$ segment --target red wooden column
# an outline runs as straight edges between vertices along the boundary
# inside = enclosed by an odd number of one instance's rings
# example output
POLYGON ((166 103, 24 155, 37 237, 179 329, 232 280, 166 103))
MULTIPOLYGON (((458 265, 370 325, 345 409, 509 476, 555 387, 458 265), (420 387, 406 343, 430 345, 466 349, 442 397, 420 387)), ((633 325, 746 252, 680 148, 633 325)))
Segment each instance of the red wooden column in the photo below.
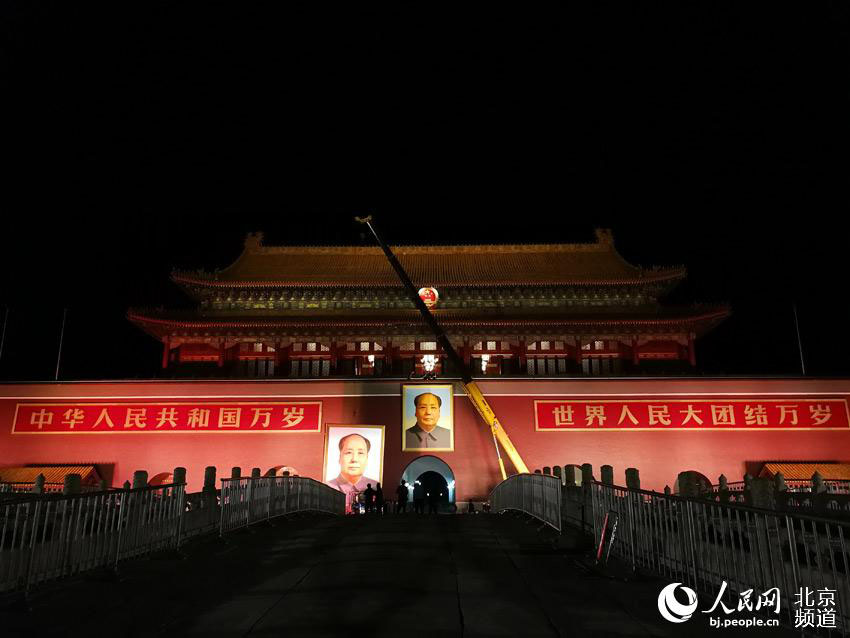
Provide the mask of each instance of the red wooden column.
POLYGON ((389 339, 385 342, 384 347, 385 354, 384 357, 384 376, 391 376, 393 368, 394 357, 392 341, 393 340, 389 339))
POLYGON ((525 374, 527 371, 527 345, 524 335, 519 338, 518 356, 518 360, 519 370, 520 374, 525 374))
POLYGON ((292 351, 292 344, 291 342, 284 348, 283 348, 280 354, 280 361, 281 371, 286 375, 290 374, 290 370, 288 369, 290 364, 290 355, 292 351))
POLYGON ((329 374, 334 375, 336 374, 339 356, 338 355, 338 346, 336 341, 332 341, 330 347, 330 357, 329 374))
POLYGON ((639 357, 638 344, 639 342, 638 337, 632 337, 632 362, 634 366, 639 366, 639 357))
POLYGON ((696 367, 695 342, 695 336, 693 333, 689 333, 688 338, 688 354, 690 366, 696 367))
POLYGON ((580 337, 574 337, 574 341, 575 353, 574 355, 576 363, 581 367, 582 362, 581 339, 580 337))
POLYGON ((169 364, 170 350, 170 338, 167 334, 163 340, 162 369, 167 369, 169 364))
POLYGON ((281 345, 280 341, 275 341, 273 345, 274 349, 274 357, 273 361, 274 367, 274 376, 280 376, 281 366, 280 368, 281 345))
POLYGON ((218 365, 221 369, 224 365, 226 350, 226 344, 225 340, 221 340, 219 344, 218 365))

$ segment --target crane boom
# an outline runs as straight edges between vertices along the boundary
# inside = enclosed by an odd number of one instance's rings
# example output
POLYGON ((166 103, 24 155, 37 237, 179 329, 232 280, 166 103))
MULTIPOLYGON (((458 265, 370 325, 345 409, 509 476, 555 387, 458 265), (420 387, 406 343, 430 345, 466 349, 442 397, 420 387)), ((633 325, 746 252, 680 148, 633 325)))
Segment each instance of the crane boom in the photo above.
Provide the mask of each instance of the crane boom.
POLYGON ((518 473, 528 473, 529 470, 472 377, 470 369, 459 356, 442 329, 419 295, 414 285, 388 245, 380 237, 373 226, 371 215, 364 218, 355 217, 358 222, 367 225, 401 281, 413 302, 434 334, 438 342, 457 370, 461 372, 462 384, 467 395, 478 413, 490 428, 496 445, 497 456, 503 480, 507 477, 504 464, 498 445, 500 443, 513 464, 518 473))

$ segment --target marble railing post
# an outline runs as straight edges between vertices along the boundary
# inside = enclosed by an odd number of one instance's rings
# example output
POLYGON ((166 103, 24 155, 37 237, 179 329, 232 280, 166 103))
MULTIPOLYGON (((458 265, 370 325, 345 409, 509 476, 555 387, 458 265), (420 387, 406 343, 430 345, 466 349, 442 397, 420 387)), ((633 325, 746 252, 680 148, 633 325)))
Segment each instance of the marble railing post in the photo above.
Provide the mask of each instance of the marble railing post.
POLYGON ((136 470, 133 475, 132 489, 136 489, 146 487, 148 479, 148 475, 147 471, 143 470, 136 470))
POLYGON ((81 493, 81 475, 76 473, 74 473, 65 475, 64 479, 63 492, 64 495, 77 494, 81 493))
POLYGON ((721 474, 718 479, 718 502, 723 503, 729 504, 731 496, 730 491, 728 487, 728 480, 725 475, 721 474))
POLYGON ((32 493, 43 494, 44 492, 45 477, 41 472, 36 478, 32 489, 32 493))
POLYGON ((186 484, 186 467, 174 467, 172 474, 172 482, 175 484, 186 484))

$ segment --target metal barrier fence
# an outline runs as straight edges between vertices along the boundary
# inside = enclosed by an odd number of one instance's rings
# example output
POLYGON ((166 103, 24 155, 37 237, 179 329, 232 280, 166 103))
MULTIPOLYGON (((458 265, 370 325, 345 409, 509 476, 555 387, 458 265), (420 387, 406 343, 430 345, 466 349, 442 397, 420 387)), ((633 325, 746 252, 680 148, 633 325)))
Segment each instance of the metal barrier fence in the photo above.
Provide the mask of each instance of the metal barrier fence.
POLYGON ((3 519, 0 523, 0 592, 19 590, 27 591, 35 585, 96 568, 113 568, 124 559, 166 549, 177 549, 180 544, 182 513, 184 509, 184 484, 68 495, 33 495, 27 498, 0 504, 3 519))
POLYGON ((220 535, 262 521, 286 514, 301 511, 317 511, 341 515, 345 513, 346 502, 345 494, 313 479, 305 477, 263 477, 222 479, 221 502, 220 535))
POLYGON ((490 495, 491 511, 498 512, 511 509, 521 511, 542 521, 559 531, 561 530, 561 481, 558 477, 540 474, 519 474, 510 477, 498 484, 492 491, 490 495))
POLYGON ((785 624, 795 627, 794 604, 798 593, 806 587, 814 591, 829 589, 835 591, 836 634, 847 635, 850 624, 850 557, 848 543, 850 524, 811 516, 783 513, 738 505, 731 505, 680 498, 657 493, 597 483, 591 485, 595 541, 599 542, 605 514, 617 512, 617 532, 611 546, 611 552, 639 567, 657 572, 699 591, 707 592, 714 601, 724 581, 728 583, 723 601, 734 609, 742 593, 753 589, 753 601, 762 593, 778 587, 785 624))

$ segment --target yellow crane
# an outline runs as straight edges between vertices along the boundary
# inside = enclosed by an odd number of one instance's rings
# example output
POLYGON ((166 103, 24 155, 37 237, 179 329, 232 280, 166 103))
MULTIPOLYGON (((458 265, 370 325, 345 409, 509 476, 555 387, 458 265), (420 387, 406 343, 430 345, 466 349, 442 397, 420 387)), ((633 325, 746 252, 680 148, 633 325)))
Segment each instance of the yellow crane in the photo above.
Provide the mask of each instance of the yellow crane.
POLYGON ((382 249, 415 305, 434 334, 438 342, 457 370, 461 372, 462 385, 468 397, 478 413, 490 428, 492 435, 503 480, 507 478, 504 462, 499 447, 500 443, 518 473, 529 473, 528 469, 509 437, 473 379, 469 368, 457 353, 433 315, 420 297, 416 288, 389 247, 378 234, 372 222, 372 215, 363 218, 355 217, 357 221, 367 226, 382 249))

